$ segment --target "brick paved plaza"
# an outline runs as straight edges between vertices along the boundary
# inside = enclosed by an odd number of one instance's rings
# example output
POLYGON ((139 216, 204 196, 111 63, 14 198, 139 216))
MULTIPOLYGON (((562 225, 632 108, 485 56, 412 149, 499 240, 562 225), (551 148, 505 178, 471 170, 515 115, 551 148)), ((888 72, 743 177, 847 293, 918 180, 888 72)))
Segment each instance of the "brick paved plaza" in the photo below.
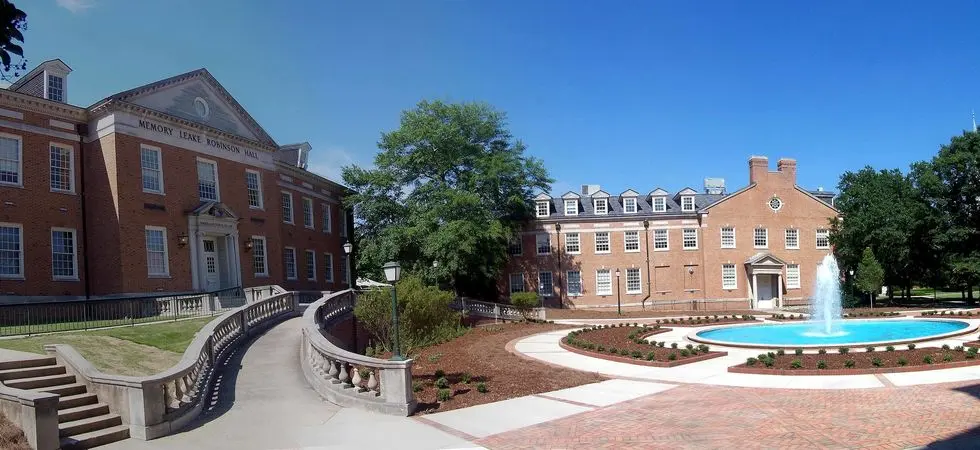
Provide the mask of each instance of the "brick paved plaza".
POLYGON ((980 382, 969 382, 897 388, 846 390, 784 390, 695 385, 685 385, 663 392, 588 412, 493 436, 477 441, 479 445, 492 449, 557 448, 659 448, 724 449, 767 448, 771 449, 816 448, 856 448, 899 449, 926 446, 930 448, 980 448, 980 382))

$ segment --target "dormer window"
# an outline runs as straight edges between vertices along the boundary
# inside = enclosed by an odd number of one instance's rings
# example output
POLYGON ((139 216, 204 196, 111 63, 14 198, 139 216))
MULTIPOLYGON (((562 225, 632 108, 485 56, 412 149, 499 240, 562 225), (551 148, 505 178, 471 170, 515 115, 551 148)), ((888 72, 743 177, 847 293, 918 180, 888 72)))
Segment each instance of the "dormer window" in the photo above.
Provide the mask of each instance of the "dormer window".
POLYGON ((545 217, 549 217, 550 213, 550 206, 549 202, 545 201, 537 201, 536 204, 536 217, 540 218, 545 217))
POLYGON ((578 200, 564 200, 564 214, 567 216, 573 216, 578 215, 578 200))
POLYGON ((666 212, 666 197, 658 196, 660 197, 653 197, 653 212, 666 212))
POLYGON ((623 198, 623 205, 624 213, 637 213, 637 198, 623 198))
POLYGON ((693 196, 681 196, 681 210, 684 212, 691 212, 695 211, 695 204, 693 196))
POLYGON ((46 81, 46 93, 45 97, 50 100, 60 102, 64 102, 64 78, 57 75, 47 74, 46 81))
POLYGON ((608 200, 605 198, 598 199, 593 199, 593 207, 595 214, 600 215, 604 215, 608 214, 608 200))

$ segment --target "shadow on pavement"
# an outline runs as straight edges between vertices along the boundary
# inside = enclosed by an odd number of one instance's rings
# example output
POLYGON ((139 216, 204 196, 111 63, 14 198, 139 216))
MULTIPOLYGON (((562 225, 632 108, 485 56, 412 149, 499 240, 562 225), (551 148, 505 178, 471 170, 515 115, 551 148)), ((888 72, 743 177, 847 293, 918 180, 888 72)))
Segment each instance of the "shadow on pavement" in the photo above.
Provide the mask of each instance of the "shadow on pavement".
MULTIPOLYGON (((930 449, 940 449, 944 450, 961 449, 980 449, 980 426, 976 426, 951 437, 943 440, 933 442, 923 448, 930 449)), ((971 395, 975 398, 980 399, 980 384, 973 384, 975 385, 964 386, 953 389, 954 390, 971 395)))

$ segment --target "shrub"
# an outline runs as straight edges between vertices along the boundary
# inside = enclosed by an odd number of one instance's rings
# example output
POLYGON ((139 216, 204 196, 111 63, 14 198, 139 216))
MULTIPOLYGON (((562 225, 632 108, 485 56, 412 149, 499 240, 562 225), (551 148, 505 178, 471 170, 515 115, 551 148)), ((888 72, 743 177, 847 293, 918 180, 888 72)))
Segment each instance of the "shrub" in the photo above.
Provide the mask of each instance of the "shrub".
POLYGON ((907 345, 907 348, 910 350, 914 350, 916 348, 916 344, 912 343, 911 343, 907 345))
POLYGON ((965 356, 966 359, 974 359, 977 357, 977 353, 973 352, 966 352, 964 356, 965 356))
POLYGON ((686 357, 690 356, 690 352, 689 350, 685 348, 686 349, 681 349, 680 354, 682 357, 686 357))
POLYGON ((653 361, 655 358, 655 353, 651 351, 646 354, 645 359, 648 361, 653 361))
POLYGON ((461 382, 464 384, 469 384, 471 380, 471 374, 465 372, 461 374, 461 382))
POLYGON ((845 367, 848 368, 853 368, 855 365, 855 361, 853 360, 846 360, 844 364, 845 367))
POLYGON ((753 357, 749 357, 748 359, 747 357, 746 364, 749 366, 754 366, 758 361, 757 359, 753 357))
POLYGON ((980 348, 975 347, 971 347, 968 349, 968 353, 976 355, 979 351, 980 353, 980 348))
POLYGON ((481 393, 487 393, 488 391, 487 384, 484 382, 478 382, 476 386, 477 391, 481 393))
POLYGON ((908 363, 907 359, 903 357, 901 357, 897 360, 897 364, 900 366, 906 366, 908 363))
POLYGON ((365 356, 372 357, 373 357, 375 353, 374 349, 370 346, 367 346, 365 349, 365 356))
POLYGON ((438 370, 435 370, 434 375, 435 378, 441 378, 445 377, 445 373, 444 370, 440 369, 436 369, 438 370))
POLYGON ((949 362, 953 360, 952 354, 948 353, 949 352, 944 352, 942 359, 945 362, 949 362))
POLYGON ((867 348, 866 346, 866 351, 870 353, 875 351, 875 347, 873 346, 868 346, 867 348))
POLYGON ((883 366, 883 362, 881 358, 877 357, 873 357, 875 358, 872 358, 871 363, 874 367, 879 367, 883 366))
POLYGON ((449 401, 452 397, 452 393, 450 389, 439 389, 438 394, 438 400, 441 402, 449 401))
POLYGON ((771 357, 767 356, 763 361, 762 359, 763 364, 767 367, 773 367, 775 362, 775 359, 771 357))
POLYGON ((631 352, 631 356, 636 359, 638 359, 642 357, 643 356, 641 352, 637 350, 635 350, 631 352))
MULTIPOLYGON (((460 315, 449 307, 454 297, 451 292, 441 290, 433 286, 426 286, 418 276, 407 276, 397 283, 400 332, 402 339, 402 350, 409 355, 414 349, 447 341, 462 334, 465 330, 460 323, 460 315)), ((391 289, 378 289, 368 291, 359 296, 354 311, 359 323, 373 338, 375 354, 391 349, 393 333, 391 314, 391 289)))
POLYGON ((609 353, 612 354, 618 354, 618 350, 614 347, 609 347, 608 350, 609 353))
POLYGON ((964 347, 961 345, 957 345, 959 346, 954 347, 954 351, 961 352, 965 351, 964 350, 964 347))
POLYGON ((926 355, 923 359, 923 363, 927 364, 931 364, 933 363, 933 359, 931 355, 926 355))
POLYGON ((950 350, 950 346, 948 344, 944 344, 941 346, 942 350, 950 350))
POLYGON ((818 354, 826 354, 827 352, 827 350, 822 348, 818 350, 818 354))
POLYGON ((604 346, 600 344, 596 346, 596 351, 600 352, 604 352, 606 350, 604 346))
POLYGON ((776 353, 778 356, 782 356, 785 355, 785 350, 783 349, 778 349, 776 353))
POLYGON ((449 382, 447 378, 443 377, 439 378, 435 381, 435 386, 439 388, 448 388, 449 386, 449 382))
POLYGON ((628 356, 630 355, 630 351, 628 349, 624 348, 619 350, 619 354, 622 356, 628 356))
POLYGON ((690 344, 687 344, 685 348, 690 351, 693 351, 694 349, 694 345, 689 343, 690 344))
POLYGON ((804 352, 805 351, 801 348, 798 348, 794 351, 796 355, 802 355, 804 352))
POLYGON ((413 393, 414 392, 420 392, 424 389, 424 384, 420 381, 418 380, 414 380, 412 384, 413 393))
POLYGON ((518 292, 516 293, 512 293, 510 297, 511 304, 521 313, 525 320, 528 319, 532 310, 539 305, 539 295, 535 292, 518 292))
POLYGON ((672 349, 676 349, 678 348, 678 344, 675 342, 676 343, 671 343, 671 347, 672 349))
POLYGON ((707 353, 710 352, 710 348, 708 345, 704 344, 699 344, 698 347, 699 352, 703 353, 707 353))
POLYGON ((799 359, 795 359, 791 362, 790 366, 791 368, 796 369, 802 368, 802 361, 799 359))
POLYGON ((664 348, 666 346, 666 342, 664 341, 662 341, 657 344, 659 346, 657 347, 664 348))
POLYGON ((886 349, 887 352, 891 352, 895 351, 895 347, 893 346, 887 346, 886 349))
POLYGON ((825 369, 827 368, 827 364, 826 361, 822 360, 818 360, 817 363, 817 369, 825 369))
POLYGON ((839 354, 848 354, 849 350, 850 349, 846 347, 842 347, 838 349, 839 354))
POLYGON ((668 356, 668 360, 673 361, 677 359, 677 353, 675 352, 671 352, 668 356))

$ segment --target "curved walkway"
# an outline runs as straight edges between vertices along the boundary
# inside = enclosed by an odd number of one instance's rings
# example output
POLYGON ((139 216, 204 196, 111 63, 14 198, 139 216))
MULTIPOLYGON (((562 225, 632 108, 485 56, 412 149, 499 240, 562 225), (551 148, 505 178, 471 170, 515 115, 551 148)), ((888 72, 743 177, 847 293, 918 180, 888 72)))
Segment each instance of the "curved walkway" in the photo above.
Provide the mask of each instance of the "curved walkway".
POLYGON ((279 324, 244 345, 220 367, 212 403, 197 420, 177 434, 150 441, 126 440, 103 447, 107 449, 217 449, 222 448, 245 449, 392 448, 421 449, 474 448, 473 444, 409 418, 389 416, 350 408, 344 408, 325 402, 308 385, 299 369, 299 354, 301 318, 294 318, 279 324))

